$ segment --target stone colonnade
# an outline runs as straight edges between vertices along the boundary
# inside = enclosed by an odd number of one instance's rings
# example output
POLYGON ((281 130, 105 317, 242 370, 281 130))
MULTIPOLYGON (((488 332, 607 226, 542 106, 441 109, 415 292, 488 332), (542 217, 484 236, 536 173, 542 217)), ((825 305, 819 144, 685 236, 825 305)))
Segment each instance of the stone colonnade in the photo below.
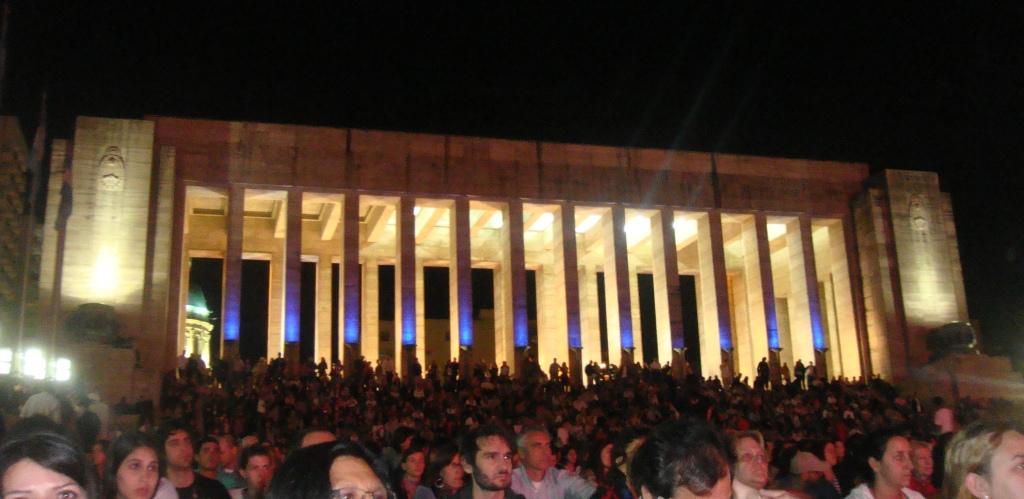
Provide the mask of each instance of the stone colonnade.
MULTIPOLYGON (((753 377, 762 357, 791 368, 797 360, 818 365, 818 372, 834 376, 859 376, 863 374, 849 268, 850 229, 843 218, 811 218, 808 214, 676 209, 469 198, 330 192, 233 184, 225 189, 189 184, 186 193, 182 267, 193 257, 222 257, 224 273, 221 314, 222 356, 237 356, 240 333, 243 260, 269 260, 267 355, 298 356, 302 262, 317 263, 314 358, 332 357, 332 311, 337 312, 337 355, 343 362, 359 354, 372 363, 389 356, 403 373, 414 355, 422 362, 454 358, 507 362, 514 371, 530 356, 546 370, 551 361, 566 362, 577 380, 587 362, 616 364, 653 358, 682 370, 685 349, 699 349, 699 374, 706 376, 740 373, 753 377), (424 267, 448 267, 449 320, 435 324, 425 316, 425 295, 437 291, 424 288, 424 267), (493 316, 474 318, 471 273, 475 267, 493 270, 493 316), (380 320, 380 266, 394 266, 394 321, 380 320), (653 282, 654 342, 643 342, 640 275, 653 282), (696 333, 684 331, 685 313, 695 313, 696 333), (681 284, 692 287, 696 302, 685 306, 681 284), (333 264, 338 264, 338 293, 332 293, 333 264), (529 296, 535 296, 535 319, 529 317, 529 296), (531 274, 536 293, 527 293, 531 274)), ((181 272, 181 290, 189 290, 188 272, 181 272)), ((179 352, 186 339, 184 330, 179 333, 179 352)))

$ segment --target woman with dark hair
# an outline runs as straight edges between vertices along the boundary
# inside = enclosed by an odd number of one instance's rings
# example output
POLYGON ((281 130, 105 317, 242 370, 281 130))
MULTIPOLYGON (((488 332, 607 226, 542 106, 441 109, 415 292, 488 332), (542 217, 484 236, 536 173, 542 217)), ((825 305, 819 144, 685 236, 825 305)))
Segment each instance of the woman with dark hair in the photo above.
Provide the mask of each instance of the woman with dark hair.
POLYGON ((557 467, 571 473, 578 474, 578 453, 575 447, 571 445, 567 445, 558 451, 558 458, 557 467))
POLYGON ((426 450, 424 446, 418 442, 414 442, 403 450, 402 450, 398 468, 395 470, 396 482, 393 487, 397 497, 401 499, 410 499, 414 497, 422 479, 426 462, 426 450))
POLYGON ((452 442, 442 442, 433 446, 429 454, 429 460, 424 473, 422 483, 416 490, 414 499, 444 499, 453 498, 464 485, 465 472, 461 465, 461 458, 457 445, 452 442))
POLYGON ((349 440, 320 444, 298 450, 291 454, 274 474, 267 495, 267 499, 317 499, 332 498, 339 499, 372 497, 376 499, 388 499, 393 497, 388 487, 388 473, 365 447, 349 440))
POLYGON ((868 483, 863 483, 852 490, 846 499, 925 499, 921 494, 909 488, 912 469, 910 441, 900 433, 893 430, 883 430, 869 435, 864 444, 864 451, 868 454, 867 463, 870 468, 872 477, 868 483))
POLYGON ((462 458, 459 454, 459 446, 452 442, 443 441, 430 448, 430 457, 427 463, 427 467, 423 474, 422 485, 416 488, 416 493, 412 499, 445 499, 454 498, 465 483, 466 471, 462 469, 462 458))
POLYGON ((163 472, 163 463, 155 443, 144 434, 134 432, 121 435, 112 442, 107 450, 108 460, 103 476, 103 496, 107 499, 151 499, 155 494, 163 472))
POLYGON ((85 455, 70 438, 58 432, 44 429, 32 431, 14 431, 0 446, 0 493, 6 499, 33 499, 37 498, 86 499, 96 497, 93 471, 85 455))

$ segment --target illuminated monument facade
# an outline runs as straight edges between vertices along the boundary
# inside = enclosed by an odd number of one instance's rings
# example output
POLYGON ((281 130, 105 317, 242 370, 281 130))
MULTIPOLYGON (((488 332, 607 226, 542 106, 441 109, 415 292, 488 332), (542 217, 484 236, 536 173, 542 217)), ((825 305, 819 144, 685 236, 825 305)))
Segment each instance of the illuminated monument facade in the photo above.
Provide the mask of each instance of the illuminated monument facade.
POLYGON ((753 377, 761 357, 792 367, 798 359, 834 376, 878 375, 899 380, 928 359, 923 336, 930 327, 968 318, 950 201, 933 173, 890 170, 872 178, 863 164, 376 131, 152 117, 141 120, 78 118, 73 140, 54 140, 39 294, 49 298, 58 273, 60 303, 42 304, 66 313, 87 302, 113 304, 152 376, 172 367, 186 345, 190 261, 201 257, 222 261, 223 297, 219 311, 221 356, 238 356, 243 323, 258 311, 243 309, 243 267, 255 261, 266 267, 266 356, 298 357, 300 335, 311 335, 314 358, 392 357, 403 371, 412 357, 441 364, 452 357, 509 363, 515 370, 529 356, 545 367, 554 359, 568 362, 575 377, 591 361, 615 364, 644 359, 681 366, 684 354, 704 376, 721 375, 723 367, 753 377), (58 241, 54 230, 62 169, 73 167, 74 209, 68 222, 63 262, 54 261, 58 241), (492 277, 493 308, 473 316, 473 269, 487 269, 492 277), (447 322, 425 318, 425 295, 447 292, 450 312, 447 322), (447 267, 448 287, 424 290, 424 267, 447 267), (394 289, 394 318, 380 319, 381 291, 394 289), (315 287, 302 286, 303 266, 315 265, 315 287), (393 267, 394 284, 381 282, 381 266, 393 267), (653 306, 641 307, 643 296, 653 296, 653 306))

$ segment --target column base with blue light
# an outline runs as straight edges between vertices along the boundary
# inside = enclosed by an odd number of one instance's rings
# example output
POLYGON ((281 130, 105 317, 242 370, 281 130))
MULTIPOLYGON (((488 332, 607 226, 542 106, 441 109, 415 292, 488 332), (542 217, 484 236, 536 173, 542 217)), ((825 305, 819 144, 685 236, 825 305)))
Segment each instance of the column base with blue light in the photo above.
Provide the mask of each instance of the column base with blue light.
POLYGON ((627 372, 632 373, 634 368, 633 366, 634 360, 634 348, 621 348, 621 358, 619 367, 620 369, 620 374, 622 368, 625 367, 627 372))
POLYGON ((672 349, 672 357, 671 361, 672 365, 671 368, 672 376, 677 379, 683 379, 686 375, 686 347, 677 347, 672 349))
POLYGON ((238 341, 232 340, 224 340, 223 343, 221 355, 221 358, 227 361, 237 359, 239 355, 239 350, 238 341))
POLYGON ((284 359, 289 370, 296 373, 300 362, 300 344, 297 342, 286 342, 284 348, 284 359))
POLYGON ((528 355, 528 347, 522 347, 516 346, 514 349, 514 359, 515 377, 522 379, 526 373, 526 362, 528 355))
POLYGON ((781 348, 770 348, 768 358, 770 373, 770 382, 773 389, 778 389, 782 387, 781 370, 781 364, 780 360, 781 356, 781 348))
MULTIPOLYGON (((401 351, 401 378, 408 380, 410 379, 409 372, 409 368, 412 364, 413 359, 415 359, 417 350, 415 344, 403 345, 401 351)), ((422 369, 422 361, 421 359, 420 364, 422 369)))
POLYGON ((344 350, 342 355, 343 369, 344 376, 347 377, 351 376, 355 373, 362 355, 360 345, 360 343, 344 343, 344 350))
POLYGON ((580 386, 584 383, 583 376, 582 348, 569 348, 569 358, 568 363, 570 379, 571 384, 575 386, 580 386))
POLYGON ((827 349, 815 349, 814 359, 816 377, 824 379, 827 381, 828 377, 827 360, 827 349))

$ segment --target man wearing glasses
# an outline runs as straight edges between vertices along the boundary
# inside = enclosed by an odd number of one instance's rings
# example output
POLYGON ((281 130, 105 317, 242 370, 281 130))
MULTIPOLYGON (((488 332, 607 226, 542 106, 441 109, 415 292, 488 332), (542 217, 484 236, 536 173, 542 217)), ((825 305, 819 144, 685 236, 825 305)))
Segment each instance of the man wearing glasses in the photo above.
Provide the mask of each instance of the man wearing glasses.
POLYGON ((764 445, 763 437, 759 431, 745 431, 735 435, 733 439, 733 448, 736 460, 733 464, 733 476, 732 485, 734 499, 757 499, 762 498, 785 499, 796 499, 786 491, 772 490, 765 490, 769 480, 768 469, 769 460, 764 445))

